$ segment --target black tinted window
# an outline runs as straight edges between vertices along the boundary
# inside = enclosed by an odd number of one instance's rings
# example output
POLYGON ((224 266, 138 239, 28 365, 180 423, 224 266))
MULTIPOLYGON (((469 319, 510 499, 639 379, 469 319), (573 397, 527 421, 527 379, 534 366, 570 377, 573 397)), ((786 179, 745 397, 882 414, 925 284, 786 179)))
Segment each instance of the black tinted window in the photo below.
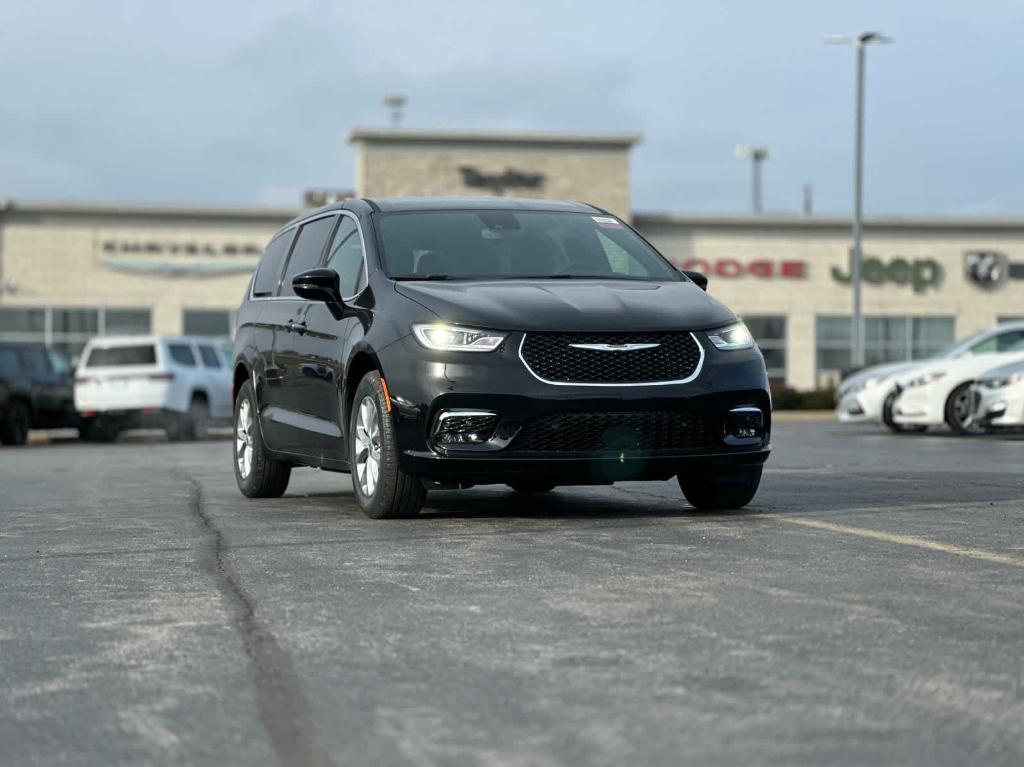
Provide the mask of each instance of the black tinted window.
POLYGON ((18 360, 18 356, 14 348, 7 347, 0 347, 0 374, 14 374, 20 371, 20 366, 18 360))
POLYGON ((44 349, 32 347, 33 348, 24 348, 19 350, 22 364, 27 373, 37 375, 42 375, 50 372, 48 360, 44 349))
POLYGON ((364 263, 362 245, 357 226, 352 219, 346 216, 342 220, 332 242, 328 255, 326 266, 336 271, 339 275, 342 296, 348 298, 358 293, 362 284, 364 263))
POLYGON ((195 366, 196 362, 191 346, 186 344, 172 343, 168 345, 168 350, 171 358, 174 362, 186 366, 195 366))
POLYGON ((337 221, 337 216, 329 216, 309 223, 301 227, 296 244, 292 250, 281 286, 280 296, 295 295, 292 286, 292 278, 299 273, 318 266, 329 235, 337 221))
POLYGON ((201 358, 204 366, 210 368, 220 368, 221 366, 219 357, 216 351, 212 347, 199 345, 199 349, 201 358))
POLYGON ((286 255, 293 236, 291 231, 278 237, 269 244, 262 258, 255 278, 253 292, 253 296, 270 296, 275 294, 283 260, 286 255))
POLYGON ((151 345, 119 346, 106 348, 96 347, 91 350, 85 364, 88 367, 97 367, 131 365, 153 365, 156 361, 155 348, 151 345))

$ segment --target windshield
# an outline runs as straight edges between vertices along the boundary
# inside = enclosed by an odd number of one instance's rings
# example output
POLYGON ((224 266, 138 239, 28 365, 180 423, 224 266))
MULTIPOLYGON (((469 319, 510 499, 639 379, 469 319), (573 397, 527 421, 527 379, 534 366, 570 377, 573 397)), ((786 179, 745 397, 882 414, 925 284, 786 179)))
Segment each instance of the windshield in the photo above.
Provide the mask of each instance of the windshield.
POLYGON ((442 211, 384 214, 378 219, 385 271, 394 279, 466 279, 585 278, 677 281, 681 278, 674 268, 625 225, 610 216, 563 212, 527 212, 500 210, 442 211))

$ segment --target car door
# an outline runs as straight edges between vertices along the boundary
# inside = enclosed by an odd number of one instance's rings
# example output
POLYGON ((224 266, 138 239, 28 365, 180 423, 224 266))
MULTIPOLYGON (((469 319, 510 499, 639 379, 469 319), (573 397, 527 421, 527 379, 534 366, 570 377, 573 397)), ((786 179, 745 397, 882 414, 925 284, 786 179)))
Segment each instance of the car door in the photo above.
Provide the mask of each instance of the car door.
POLYGON ((253 363, 254 392, 260 416, 263 437, 269 448, 276 450, 283 449, 286 437, 284 425, 272 418, 274 409, 280 399, 283 374, 274 362, 274 331, 276 326, 287 321, 289 307, 279 300, 278 291, 282 269, 294 242, 295 228, 280 233, 267 246, 253 280, 249 303, 243 311, 245 322, 249 323, 254 352, 253 363))
POLYGON ((292 286, 294 276, 320 264, 329 239, 338 221, 338 214, 332 213, 304 222, 300 227, 283 272, 277 298, 272 302, 274 319, 272 361, 278 383, 268 387, 269 394, 264 419, 270 421, 280 439, 280 450, 302 455, 319 455, 337 439, 337 424, 316 416, 309 400, 318 396, 314 376, 330 377, 332 372, 303 363, 318 353, 320 340, 316 333, 309 334, 309 312, 314 304, 295 295, 292 286))
POLYGON ((35 416, 34 425, 47 426, 58 419, 62 409, 61 390, 57 382, 57 376, 51 367, 44 346, 26 345, 19 349, 22 367, 29 381, 31 389, 32 408, 35 416))
MULTIPOLYGON (((296 410, 317 426, 315 438, 309 442, 317 447, 316 457, 340 461, 344 455, 344 435, 346 428, 342 403, 344 371, 341 353, 346 339, 357 322, 356 317, 335 318, 324 303, 306 301, 300 318, 304 324, 300 345, 301 353, 296 377, 288 379, 290 388, 288 396, 296 410)), ((342 213, 321 265, 338 272, 341 295, 346 300, 354 298, 366 286, 365 269, 366 260, 361 232, 354 216, 342 213)))

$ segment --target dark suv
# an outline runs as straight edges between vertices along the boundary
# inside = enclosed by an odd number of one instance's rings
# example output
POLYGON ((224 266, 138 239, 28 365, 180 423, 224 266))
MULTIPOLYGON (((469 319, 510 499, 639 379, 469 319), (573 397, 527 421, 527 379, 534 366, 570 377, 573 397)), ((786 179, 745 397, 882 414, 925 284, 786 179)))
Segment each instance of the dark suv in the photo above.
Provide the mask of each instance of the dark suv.
POLYGON ((587 204, 498 198, 355 199, 316 210, 288 224, 270 241, 239 312, 234 346, 235 472, 241 492, 250 497, 280 496, 295 465, 352 473, 355 496, 364 511, 374 519, 416 515, 429 488, 504 483, 517 492, 538 493, 563 485, 677 478, 688 501, 700 509, 739 508, 753 499, 769 449, 771 405, 763 359, 745 327, 729 309, 708 296, 703 275, 680 272, 620 218, 587 204))
POLYGON ((61 353, 40 343, 0 342, 0 444, 20 445, 25 443, 30 428, 51 428, 74 427, 79 425, 73 402, 73 375, 70 365, 61 353))

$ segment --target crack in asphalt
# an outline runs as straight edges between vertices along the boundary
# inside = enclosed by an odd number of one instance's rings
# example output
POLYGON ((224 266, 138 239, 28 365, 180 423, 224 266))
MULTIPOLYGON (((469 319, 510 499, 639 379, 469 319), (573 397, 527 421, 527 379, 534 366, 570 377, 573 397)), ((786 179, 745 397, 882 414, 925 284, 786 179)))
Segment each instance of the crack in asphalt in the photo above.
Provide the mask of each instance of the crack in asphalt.
POLYGON ((254 674, 261 721, 280 763, 284 765, 311 765, 317 767, 333 767, 333 762, 323 745, 315 728, 312 707, 302 691, 300 682, 288 656, 266 625, 262 623, 256 613, 254 600, 241 585, 237 576, 231 569, 226 558, 228 547, 223 533, 209 514, 205 506, 202 487, 188 472, 177 470, 177 474, 191 485, 190 510, 206 533, 208 544, 204 549, 201 562, 204 569, 215 579, 218 589, 235 614, 235 621, 254 674))

